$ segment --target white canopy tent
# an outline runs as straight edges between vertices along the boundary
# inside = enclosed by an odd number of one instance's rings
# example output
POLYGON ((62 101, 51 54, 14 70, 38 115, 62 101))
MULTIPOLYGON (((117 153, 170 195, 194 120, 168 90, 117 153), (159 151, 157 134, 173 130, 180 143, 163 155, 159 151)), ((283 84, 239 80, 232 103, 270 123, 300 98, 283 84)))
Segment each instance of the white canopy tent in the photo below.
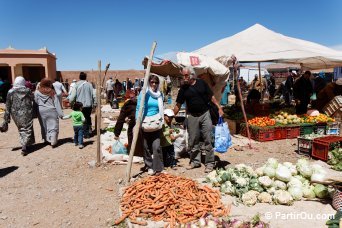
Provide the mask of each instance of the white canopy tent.
POLYGON ((303 69, 324 69, 338 66, 342 66, 342 52, 311 42, 286 36, 268 29, 259 24, 256 24, 251 27, 230 37, 225 38, 203 47, 193 52, 217 58, 216 59, 224 64, 233 54, 238 58, 240 62, 275 62, 300 64, 303 69))

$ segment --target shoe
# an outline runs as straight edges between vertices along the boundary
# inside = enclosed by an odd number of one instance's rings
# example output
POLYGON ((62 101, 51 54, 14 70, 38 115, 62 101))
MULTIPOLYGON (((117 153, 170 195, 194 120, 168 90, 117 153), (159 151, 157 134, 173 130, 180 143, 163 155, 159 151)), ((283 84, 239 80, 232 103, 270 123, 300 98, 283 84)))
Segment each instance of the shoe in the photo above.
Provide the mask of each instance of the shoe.
POLYGON ((85 146, 81 144, 80 146, 79 144, 79 149, 83 149, 84 147, 85 146))
POLYGON ((148 167, 146 166, 144 166, 140 168, 140 171, 143 172, 147 172, 148 171, 148 167))
POLYGON ((22 146, 22 150, 21 154, 22 156, 26 156, 28 154, 27 149, 27 147, 26 146, 22 146))
POLYGON ((207 173, 209 173, 213 171, 214 169, 215 168, 211 165, 207 165, 205 168, 204 172, 207 173))
POLYGON ((195 168, 199 168, 202 166, 199 164, 191 163, 189 167, 185 168, 188 170, 195 169, 195 168))
POLYGON ((152 169, 148 169, 148 173, 147 171, 148 175, 154 175, 156 172, 152 169))

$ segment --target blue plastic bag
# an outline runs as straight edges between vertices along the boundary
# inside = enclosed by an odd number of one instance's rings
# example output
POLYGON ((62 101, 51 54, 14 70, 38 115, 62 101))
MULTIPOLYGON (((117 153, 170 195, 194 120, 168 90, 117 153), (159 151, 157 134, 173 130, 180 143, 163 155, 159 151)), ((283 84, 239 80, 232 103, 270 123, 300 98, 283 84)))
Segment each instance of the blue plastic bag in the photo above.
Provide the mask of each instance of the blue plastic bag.
POLYGON ((223 123, 223 121, 222 117, 220 117, 218 123, 215 127, 215 151, 221 153, 225 153, 232 144, 232 142, 229 130, 227 123, 223 123))
POLYGON ((112 146, 112 154, 123 154, 127 155, 127 150, 125 146, 118 140, 115 140, 112 146))

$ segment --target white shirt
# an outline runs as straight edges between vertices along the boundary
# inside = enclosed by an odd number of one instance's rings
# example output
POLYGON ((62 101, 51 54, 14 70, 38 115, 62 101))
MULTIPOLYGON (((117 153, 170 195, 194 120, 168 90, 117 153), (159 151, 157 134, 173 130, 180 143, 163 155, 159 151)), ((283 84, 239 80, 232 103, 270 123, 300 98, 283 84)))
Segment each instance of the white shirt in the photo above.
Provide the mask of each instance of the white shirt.
POLYGON ((55 90, 57 96, 61 96, 62 92, 67 93, 67 92, 64 86, 61 82, 57 81, 56 80, 53 84, 53 86, 55 90))
POLYGON ((114 88, 113 89, 114 83, 112 79, 110 79, 106 81, 106 90, 113 90, 114 88))
POLYGON ((69 91, 69 93, 70 95, 75 87, 76 83, 76 82, 73 82, 71 83, 69 89, 70 87, 69 91))

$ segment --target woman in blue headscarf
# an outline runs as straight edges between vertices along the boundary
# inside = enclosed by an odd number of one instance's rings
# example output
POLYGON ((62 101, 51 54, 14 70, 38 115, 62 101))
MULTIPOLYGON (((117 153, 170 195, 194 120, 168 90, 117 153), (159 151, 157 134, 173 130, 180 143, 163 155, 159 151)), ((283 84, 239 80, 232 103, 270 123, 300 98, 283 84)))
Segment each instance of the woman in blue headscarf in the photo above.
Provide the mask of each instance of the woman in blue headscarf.
POLYGON ((33 126, 33 95, 30 89, 25 87, 25 79, 21 76, 19 76, 15 79, 12 90, 11 88, 7 94, 6 109, 4 117, 4 122, 1 124, 0 129, 2 131, 7 131, 11 116, 19 131, 20 142, 22 146, 22 155, 25 156, 27 155, 27 147, 35 143, 35 140, 33 126))

